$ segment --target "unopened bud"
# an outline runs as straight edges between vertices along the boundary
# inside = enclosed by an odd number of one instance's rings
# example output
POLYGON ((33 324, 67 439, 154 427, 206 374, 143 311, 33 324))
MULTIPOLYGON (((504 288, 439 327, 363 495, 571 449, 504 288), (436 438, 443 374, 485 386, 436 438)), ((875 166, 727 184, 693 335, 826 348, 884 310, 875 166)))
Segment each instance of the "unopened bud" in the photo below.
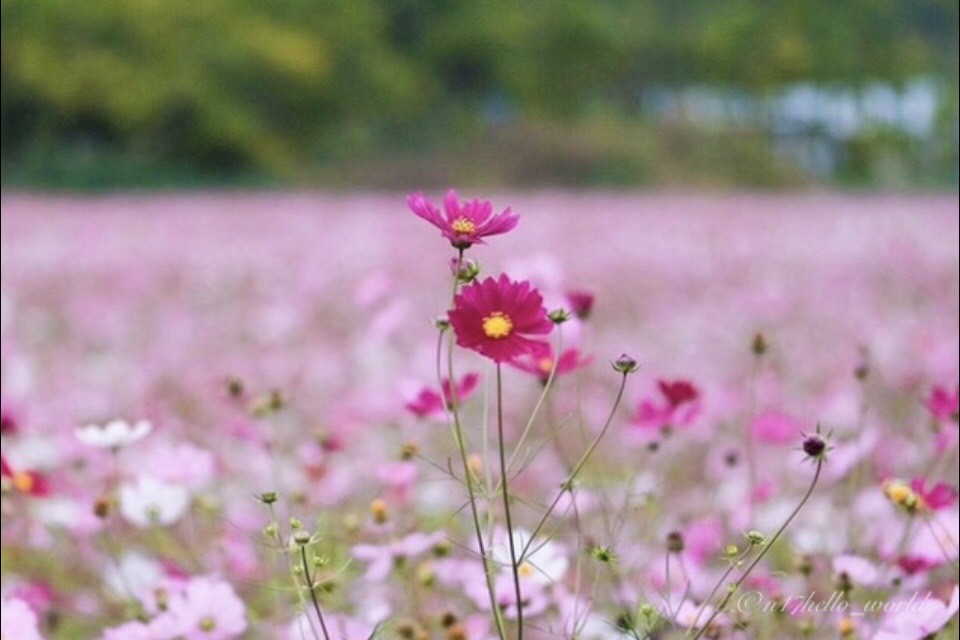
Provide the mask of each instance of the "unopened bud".
POLYGON ((679 532, 671 532, 667 537, 667 550, 673 554, 681 554, 685 549, 685 540, 683 534, 679 532))
POLYGON ((373 519, 376 524, 381 525, 385 524, 389 519, 389 509, 387 503, 382 499, 375 499, 370 506, 370 512, 373 519))
POLYGON ((766 545, 767 540, 765 536, 761 533, 757 531, 753 530, 747 533, 746 537, 751 546, 760 547, 766 545))
POLYGON ((613 362, 613 366, 614 370, 625 375, 635 374, 639 369, 639 364, 635 359, 625 354, 620 356, 617 360, 613 362))
POLYGON ((762 333, 757 333, 754 337, 752 344, 752 351, 758 358, 763 356, 769 351, 769 344, 764 334, 762 333))
POLYGON ((549 319, 556 325, 561 325, 566 323, 570 320, 572 316, 570 312, 564 309, 558 309, 551 311, 548 315, 549 319))

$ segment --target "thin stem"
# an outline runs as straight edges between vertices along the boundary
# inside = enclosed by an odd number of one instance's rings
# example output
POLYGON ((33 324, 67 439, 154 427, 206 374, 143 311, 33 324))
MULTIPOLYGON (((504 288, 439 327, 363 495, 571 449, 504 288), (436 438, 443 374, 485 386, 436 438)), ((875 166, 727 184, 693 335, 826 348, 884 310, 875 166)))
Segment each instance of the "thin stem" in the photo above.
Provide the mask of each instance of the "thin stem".
MULTIPOLYGON (((478 504, 473 472, 470 466, 466 440, 460 415, 460 400, 455 378, 453 350, 454 336, 450 332, 447 354, 447 374, 449 382, 450 398, 446 398, 444 393, 443 376, 441 371, 443 335, 441 331, 437 354, 437 374, 441 395, 444 399, 448 422, 452 422, 452 431, 464 473, 464 479, 467 489, 472 521, 476 537, 478 550, 484 570, 485 580, 496 629, 500 640, 506 640, 506 630, 496 593, 494 578, 483 530, 478 504)), ((459 287, 459 273, 463 263, 464 251, 460 250, 454 275, 452 298, 456 297, 459 287)))
POLYGON ((821 457, 817 462, 816 472, 810 485, 802 500, 776 533, 732 586, 722 601, 704 625, 693 638, 693 640, 700 640, 705 634, 713 623, 724 611, 734 596, 740 589, 759 564, 783 535, 811 498, 821 476, 824 461, 821 457))
POLYGON ((520 578, 520 565, 514 533, 513 521, 508 486, 508 468, 505 449, 503 403, 502 367, 498 362, 496 370, 497 419, 498 427, 499 453, 502 493, 512 569, 517 611, 517 640, 523 640, 524 628, 524 608, 520 578))
POLYGON ((328 631, 323 613, 316 592, 316 586, 310 571, 306 548, 306 545, 302 545, 300 549, 304 573, 308 590, 324 636, 325 640, 332 640, 328 631))
POLYGON ((923 519, 946 561, 957 574, 960 575, 960 568, 955 560, 953 560, 953 554, 947 549, 940 535, 945 535, 951 544, 956 546, 956 544, 945 530, 939 533, 934 526, 935 519, 931 516, 923 519))
POLYGON ((567 492, 572 492, 574 483, 608 432, 612 424, 624 396, 629 375, 624 374, 612 409, 600 433, 577 464, 556 498, 546 512, 534 530, 521 555, 521 561, 525 560, 533 547, 537 537, 542 531, 567 492))
POLYGON ((524 446, 531 435, 536 422, 554 385, 558 372, 559 361, 563 351, 563 340, 562 325, 558 329, 558 335, 555 356, 550 373, 536 404, 527 422, 507 465, 508 472, 512 470, 524 446))
POLYGON ((751 545, 743 554, 730 561, 730 565, 717 582, 712 590, 707 597, 698 611, 690 628, 697 628, 700 620, 703 616, 707 607, 717 594, 728 579, 733 573, 749 556, 755 548, 751 545))
POLYGON ((759 474, 756 456, 756 446, 751 432, 752 424, 756 417, 758 402, 758 394, 759 378, 762 370, 763 358, 758 355, 755 359, 751 374, 750 391, 750 413, 747 424, 744 430, 745 446, 747 458, 749 485, 748 504, 752 515, 754 501, 759 484, 759 474))

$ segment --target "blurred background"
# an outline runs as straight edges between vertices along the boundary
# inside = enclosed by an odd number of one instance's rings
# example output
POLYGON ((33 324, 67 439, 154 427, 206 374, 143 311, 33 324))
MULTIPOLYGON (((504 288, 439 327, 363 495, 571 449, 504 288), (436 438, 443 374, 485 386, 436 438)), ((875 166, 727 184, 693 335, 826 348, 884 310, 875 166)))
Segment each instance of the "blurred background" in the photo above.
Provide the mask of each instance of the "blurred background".
POLYGON ((958 1, 942 0, 468 0, 2 0, 2 181, 5 188, 82 189, 247 186, 259 187, 400 188, 456 185, 522 187, 704 187, 792 188, 813 185, 873 188, 956 190, 958 182, 958 1))

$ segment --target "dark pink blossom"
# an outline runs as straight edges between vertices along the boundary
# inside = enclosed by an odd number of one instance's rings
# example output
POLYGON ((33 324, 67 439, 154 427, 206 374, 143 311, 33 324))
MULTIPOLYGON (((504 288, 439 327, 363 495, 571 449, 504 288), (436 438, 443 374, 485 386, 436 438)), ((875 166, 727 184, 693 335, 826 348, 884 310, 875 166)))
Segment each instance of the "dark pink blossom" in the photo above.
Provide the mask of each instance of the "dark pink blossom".
POLYGON ((939 386, 934 389, 931 394, 926 403, 927 407, 931 413, 937 420, 945 422, 950 421, 957 422, 960 415, 960 387, 951 392, 945 387, 939 386))
POLYGON ((910 487, 917 496, 928 509, 935 511, 941 510, 951 506, 957 502, 958 494, 954 488, 942 483, 929 487, 925 479, 917 478, 911 482, 910 487))
POLYGON ((478 387, 479 381, 479 375, 471 373, 462 377, 454 387, 449 379, 444 379, 442 383, 442 393, 432 388, 425 388, 420 391, 415 398, 406 404, 405 408, 411 413, 420 418, 432 417, 444 414, 448 410, 454 408, 454 403, 461 404, 470 398, 478 387))
POLYGON ((454 309, 449 312, 449 319, 456 333, 457 342, 461 347, 472 350, 499 363, 511 362, 522 356, 544 352, 546 344, 537 338, 548 335, 554 327, 545 310, 541 294, 528 282, 515 282, 502 274, 498 279, 490 278, 467 287, 456 297, 454 309))
POLYGON ((48 482, 44 475, 34 471, 29 471, 15 470, 8 462, 5 458, 0 458, 0 475, 3 478, 4 484, 8 483, 13 489, 22 494, 34 497, 45 497, 51 494, 48 482))
POLYGON ((548 381, 555 367, 557 376, 567 375, 589 365, 592 361, 592 357, 585 357, 578 349, 571 349, 564 351, 560 357, 556 358, 552 347, 547 347, 543 352, 529 354, 515 360, 510 364, 520 370, 536 376, 543 382, 548 381))
POLYGON ((461 202, 455 190, 450 190, 444 199, 442 212, 421 194, 417 193, 408 197, 408 205, 413 213, 437 227, 456 249, 465 250, 476 244, 485 244, 484 238, 504 234, 514 229, 519 221, 519 216, 507 209, 498 214, 494 214, 493 206, 489 201, 476 199, 469 201, 461 202))
POLYGON ((570 310, 581 320, 587 320, 592 314, 595 303, 595 296, 591 293, 583 291, 575 291, 567 292, 566 297, 570 306, 570 310))
POLYGON ((661 380, 658 384, 659 397, 652 397, 645 399, 641 402, 634 420, 635 424, 642 428, 665 429, 691 426, 699 416, 701 412, 701 394, 698 388, 690 382, 681 380, 672 382, 661 380))
POLYGON ((795 418, 787 414, 775 411, 768 411, 758 416, 754 421, 751 427, 753 438, 759 442, 772 445, 782 445, 789 444, 795 441, 802 430, 800 422, 795 418))

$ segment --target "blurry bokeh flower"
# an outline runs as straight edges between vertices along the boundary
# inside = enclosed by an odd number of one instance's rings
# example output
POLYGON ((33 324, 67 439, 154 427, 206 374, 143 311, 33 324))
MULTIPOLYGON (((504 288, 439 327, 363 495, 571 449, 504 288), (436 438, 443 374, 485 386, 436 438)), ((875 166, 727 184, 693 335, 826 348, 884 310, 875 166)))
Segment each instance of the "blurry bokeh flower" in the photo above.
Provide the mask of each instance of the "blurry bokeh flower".
POLYGON ((353 548, 353 557, 369 566, 365 576, 369 582, 380 582, 386 579, 394 568, 400 567, 409 560, 426 553, 441 543, 447 538, 441 533, 433 534, 415 533, 407 537, 384 545, 359 545, 353 548))
POLYGON ((945 387, 936 387, 932 392, 926 403, 929 410, 934 417, 938 420, 944 422, 950 421, 957 422, 960 415, 960 388, 951 392, 945 387))
POLYGON ((556 375, 560 376, 572 373, 592 363, 592 358, 585 356, 577 349, 570 349, 563 352, 561 356, 557 359, 551 346, 547 346, 542 352, 528 354, 514 360, 510 364, 520 370, 536 376, 543 382, 548 381, 555 367, 556 375))
POLYGON ((583 321, 587 320, 592 315, 595 303, 595 298, 594 294, 584 291, 575 290, 567 293, 566 298, 571 310, 576 317, 583 321))
POLYGON ((41 640, 42 638, 38 629, 38 616, 23 600, 3 598, 0 606, 0 638, 15 640, 41 640))
POLYGON ((120 489, 120 510, 125 519, 133 524, 142 528, 148 528, 157 526, 164 527, 174 524, 184 515, 189 505, 190 497, 188 490, 182 485, 167 482, 148 476, 143 476, 134 483, 123 485, 120 489))
POLYGON ((181 596, 170 599, 169 612, 177 621, 180 627, 182 636, 185 640, 227 640, 241 636, 247 629, 246 607, 229 583, 209 578, 201 577, 190 580, 181 596))
POLYGON ((146 421, 140 421, 133 424, 122 420, 115 420, 103 425, 88 425, 77 429, 75 433, 78 440, 91 448, 117 450, 132 445, 146 438, 153 430, 153 425, 146 421))
POLYGON ((452 409, 454 402, 461 404, 471 397, 477 388, 479 381, 479 375, 471 373, 464 376, 453 385, 449 379, 444 379, 442 386, 442 394, 433 388, 423 388, 414 399, 408 402, 405 407, 409 412, 420 418, 432 417, 443 415, 448 409, 452 409))
POLYGON ((36 497, 44 497, 50 494, 49 486, 45 476, 35 471, 31 471, 15 470, 5 458, 0 458, 0 475, 2 478, 4 490, 9 489, 25 495, 36 497))
POLYGON ((916 478, 910 483, 910 487, 919 500, 922 507, 935 511, 941 510, 949 507, 957 502, 958 495, 956 489, 943 483, 931 485, 923 478, 916 478))
POLYGON ((640 428, 665 429, 691 426, 701 413, 701 392, 693 383, 684 380, 676 381, 670 381, 660 380, 657 385, 659 397, 650 397, 643 400, 640 404, 634 422, 640 428))
POLYGON ((949 603, 933 598, 922 600, 914 604, 910 604, 900 607, 890 606, 891 612, 885 617, 878 632, 873 640, 921 640, 935 636, 948 624, 954 619, 960 609, 960 590, 955 588, 951 599, 949 603))

